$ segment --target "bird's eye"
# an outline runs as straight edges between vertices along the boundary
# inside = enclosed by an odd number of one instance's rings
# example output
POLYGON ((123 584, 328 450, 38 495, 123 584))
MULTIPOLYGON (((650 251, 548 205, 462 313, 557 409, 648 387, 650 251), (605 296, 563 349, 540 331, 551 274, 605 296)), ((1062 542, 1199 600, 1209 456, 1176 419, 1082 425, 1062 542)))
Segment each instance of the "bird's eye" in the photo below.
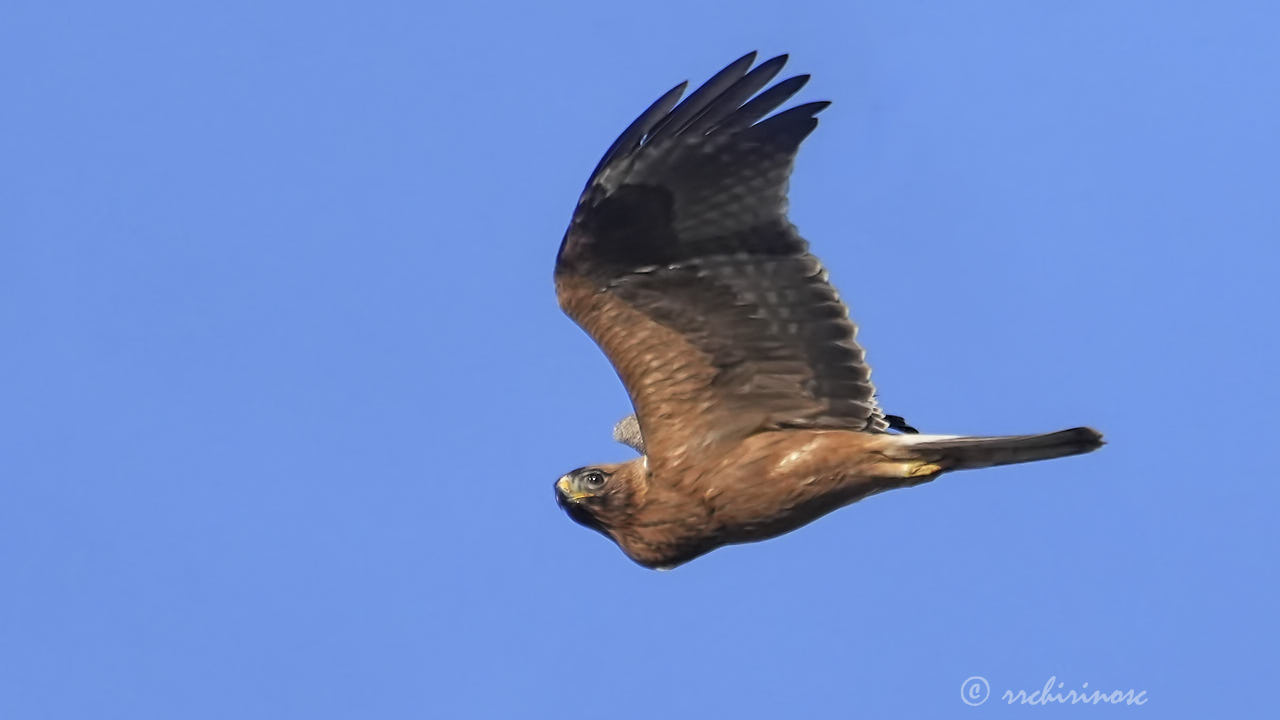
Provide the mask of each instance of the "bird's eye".
POLYGON ((601 488, 605 483, 606 477, 602 472, 593 470, 586 473, 582 476, 582 483, 588 488, 594 490, 601 488))

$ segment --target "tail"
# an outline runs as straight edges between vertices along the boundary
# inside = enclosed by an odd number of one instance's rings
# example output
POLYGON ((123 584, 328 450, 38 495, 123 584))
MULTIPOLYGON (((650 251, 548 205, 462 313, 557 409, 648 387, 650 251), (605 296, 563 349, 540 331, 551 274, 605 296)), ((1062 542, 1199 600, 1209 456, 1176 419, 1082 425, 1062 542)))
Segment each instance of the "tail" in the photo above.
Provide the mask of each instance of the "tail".
POLYGON ((985 437, 943 436, 935 435, 908 435, 896 436, 904 449, 908 449, 916 459, 935 464, 942 470, 972 469, 1050 459, 1086 453, 1097 449, 1104 444, 1100 433, 1087 426, 1054 432, 1032 435, 985 437))

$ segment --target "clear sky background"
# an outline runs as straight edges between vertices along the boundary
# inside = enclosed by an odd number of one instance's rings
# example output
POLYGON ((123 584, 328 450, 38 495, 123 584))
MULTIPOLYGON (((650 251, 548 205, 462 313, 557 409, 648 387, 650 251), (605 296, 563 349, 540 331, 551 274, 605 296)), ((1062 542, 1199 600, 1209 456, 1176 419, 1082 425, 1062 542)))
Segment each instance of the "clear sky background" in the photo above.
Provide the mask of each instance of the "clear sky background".
POLYGON ((0 718, 840 717, 1107 715, 1106 708, 1008 708, 996 695, 1045 685, 1148 691, 1147 717, 1259 716, 1269 711, 1277 666, 1276 277, 1280 231, 1280 6, 1266 2, 656 2, 640 3, 6 3, 0 32, 0 718), (928 432, 1005 434, 1093 424, 1111 443, 1088 457, 946 476, 935 484, 873 497, 773 542, 723 549, 668 574, 644 570, 555 507, 552 482, 571 467, 629 457, 608 432, 630 406, 604 356, 556 307, 551 280, 554 254, 585 176, 617 133, 657 95, 685 77, 697 82, 749 49, 793 53, 788 72, 815 76, 797 100, 835 100, 802 150, 792 185, 792 213, 859 320, 884 406, 928 432), (960 702, 962 681, 985 676, 994 697, 976 710, 960 702))

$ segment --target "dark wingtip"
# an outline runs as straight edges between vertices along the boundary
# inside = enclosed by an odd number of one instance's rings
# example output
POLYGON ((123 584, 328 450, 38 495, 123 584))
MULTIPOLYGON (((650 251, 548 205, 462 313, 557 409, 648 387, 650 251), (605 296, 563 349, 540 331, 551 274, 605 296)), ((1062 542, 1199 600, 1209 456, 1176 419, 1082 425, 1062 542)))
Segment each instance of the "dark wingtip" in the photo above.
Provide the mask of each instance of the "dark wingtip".
POLYGON ((770 58, 762 62, 754 68, 754 71, 761 71, 761 68, 766 68, 775 73, 781 69, 789 60, 789 54, 781 54, 770 58))
POLYGON ((763 120, 804 86, 811 77, 806 74, 788 78, 761 92, 762 88, 775 77, 789 59, 788 53, 777 55, 752 68, 759 53, 753 49, 727 65, 687 96, 688 81, 679 83, 653 103, 623 131, 601 158, 590 175, 586 186, 588 190, 604 170, 618 159, 630 155, 646 144, 661 145, 670 137, 690 132, 702 134, 739 132, 759 123, 769 125, 761 133, 780 130, 797 143, 818 124, 814 116, 830 105, 829 101, 813 102, 794 107, 763 120))
POLYGON ((685 80, 671 88, 656 100, 627 127, 608 148, 590 175, 587 184, 588 188, 602 170, 617 156, 631 151, 652 129, 654 125, 667 115, 676 104, 687 88, 689 80, 685 80))
POLYGON ((824 100, 822 101, 816 101, 803 104, 796 107, 797 110, 803 108, 807 110, 810 115, 815 115, 828 108, 833 102, 824 100))

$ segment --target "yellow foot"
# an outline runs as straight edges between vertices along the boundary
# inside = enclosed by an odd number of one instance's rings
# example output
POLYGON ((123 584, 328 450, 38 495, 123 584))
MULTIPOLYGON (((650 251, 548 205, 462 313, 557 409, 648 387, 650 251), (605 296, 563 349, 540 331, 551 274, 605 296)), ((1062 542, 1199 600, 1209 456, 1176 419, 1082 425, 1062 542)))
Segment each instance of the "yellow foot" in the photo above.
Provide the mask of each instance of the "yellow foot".
POLYGON ((933 463, 918 462, 908 466, 906 477, 924 477, 936 474, 942 470, 941 466, 933 463))

